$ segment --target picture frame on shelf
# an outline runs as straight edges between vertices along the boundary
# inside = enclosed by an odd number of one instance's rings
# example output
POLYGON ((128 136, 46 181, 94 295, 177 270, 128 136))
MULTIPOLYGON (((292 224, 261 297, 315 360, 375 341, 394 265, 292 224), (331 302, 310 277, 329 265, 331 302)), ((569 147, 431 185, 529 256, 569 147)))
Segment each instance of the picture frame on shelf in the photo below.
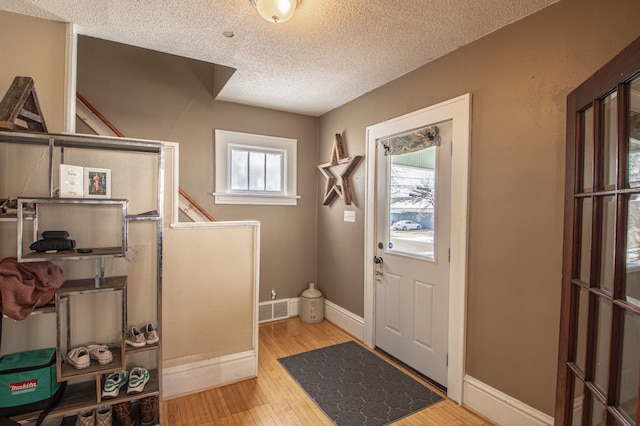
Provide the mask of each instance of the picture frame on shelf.
POLYGON ((84 198, 111 198, 111 170, 107 169, 91 167, 84 167, 84 198))
POLYGON ((81 166, 77 166, 66 164, 60 164, 60 171, 59 194, 61 198, 84 198, 84 168, 81 166))

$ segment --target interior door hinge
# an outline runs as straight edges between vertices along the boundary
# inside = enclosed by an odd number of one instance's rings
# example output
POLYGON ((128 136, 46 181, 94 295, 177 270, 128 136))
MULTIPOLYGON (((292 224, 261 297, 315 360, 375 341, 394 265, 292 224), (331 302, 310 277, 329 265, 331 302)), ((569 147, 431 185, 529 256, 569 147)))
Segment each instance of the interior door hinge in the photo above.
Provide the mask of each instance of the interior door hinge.
POLYGON ((451 250, 449 247, 448 252, 448 260, 450 263, 451 257, 451 250))
POLYGON ((449 356, 447 352, 446 359, 446 365, 448 366, 449 365, 448 360, 449 360, 449 356))

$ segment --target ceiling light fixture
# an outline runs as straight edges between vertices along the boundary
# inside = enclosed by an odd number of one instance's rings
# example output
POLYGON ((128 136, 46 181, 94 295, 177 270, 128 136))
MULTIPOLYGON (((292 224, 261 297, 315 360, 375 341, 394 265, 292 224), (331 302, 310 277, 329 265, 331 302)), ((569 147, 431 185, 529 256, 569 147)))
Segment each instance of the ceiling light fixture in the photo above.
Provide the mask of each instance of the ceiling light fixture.
POLYGON ((287 21, 292 17, 295 12, 296 7, 300 4, 302 0, 250 0, 251 4, 256 8, 261 17, 268 21, 275 23, 282 23, 287 21))

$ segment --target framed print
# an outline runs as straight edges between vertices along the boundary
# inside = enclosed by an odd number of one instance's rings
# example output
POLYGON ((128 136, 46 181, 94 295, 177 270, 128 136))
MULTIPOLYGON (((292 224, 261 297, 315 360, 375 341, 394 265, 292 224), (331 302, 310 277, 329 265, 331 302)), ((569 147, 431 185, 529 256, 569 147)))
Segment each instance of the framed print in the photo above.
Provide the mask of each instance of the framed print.
POLYGON ((84 198, 111 198, 111 169, 105 169, 89 167, 84 167, 84 198))
POLYGON ((84 194, 84 168, 81 166, 77 166, 65 164, 60 164, 60 181, 59 185, 60 197, 65 198, 83 198, 84 194))

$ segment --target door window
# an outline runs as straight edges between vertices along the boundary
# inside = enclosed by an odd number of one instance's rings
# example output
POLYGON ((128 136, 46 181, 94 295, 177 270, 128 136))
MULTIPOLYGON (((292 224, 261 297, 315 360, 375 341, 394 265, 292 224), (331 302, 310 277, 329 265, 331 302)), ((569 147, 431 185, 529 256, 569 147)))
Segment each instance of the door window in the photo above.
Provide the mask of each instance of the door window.
POLYGON ((429 259, 434 259, 435 240, 435 233, 434 229, 436 205, 436 146, 415 152, 397 155, 387 157, 389 169, 388 210, 389 225, 387 242, 389 251, 413 255, 429 259))

